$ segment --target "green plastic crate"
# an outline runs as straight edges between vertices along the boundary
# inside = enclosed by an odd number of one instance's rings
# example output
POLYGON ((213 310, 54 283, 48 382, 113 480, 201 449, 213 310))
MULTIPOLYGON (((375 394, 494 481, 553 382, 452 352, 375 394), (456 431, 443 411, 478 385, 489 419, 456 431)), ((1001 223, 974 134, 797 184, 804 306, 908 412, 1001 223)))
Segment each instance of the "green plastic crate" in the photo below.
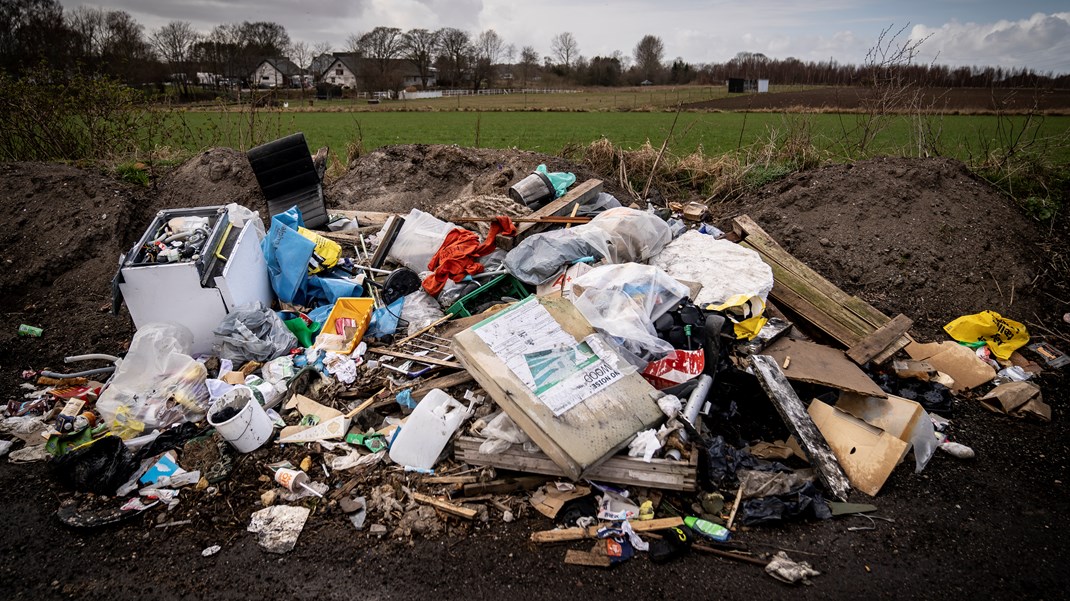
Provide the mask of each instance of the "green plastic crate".
POLYGON ((463 297, 450 306, 447 312, 457 317, 467 317, 475 314, 475 308, 482 304, 491 300, 508 296, 523 300, 531 294, 523 283, 510 274, 504 274, 494 278, 479 288, 463 297))

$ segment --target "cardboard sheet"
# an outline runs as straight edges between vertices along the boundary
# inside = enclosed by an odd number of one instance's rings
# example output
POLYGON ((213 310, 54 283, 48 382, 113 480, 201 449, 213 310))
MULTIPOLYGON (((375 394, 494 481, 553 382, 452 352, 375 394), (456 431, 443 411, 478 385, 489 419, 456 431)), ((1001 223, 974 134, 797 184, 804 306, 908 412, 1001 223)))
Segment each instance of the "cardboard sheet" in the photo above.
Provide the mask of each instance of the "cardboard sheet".
POLYGON ((952 391, 957 392, 971 389, 991 381, 996 376, 996 371, 990 366, 977 357, 973 350, 953 342, 925 343, 915 343, 908 344, 905 349, 912 359, 919 361, 926 361, 938 371, 948 375, 955 381, 952 391))
POLYGON ((840 350, 806 341, 789 339, 779 339, 762 352, 777 360, 787 378, 791 380, 817 384, 874 397, 883 397, 887 394, 840 350), (789 365, 784 368, 785 362, 789 365))
POLYGON ((815 399, 810 405, 808 413, 837 458, 853 487, 870 496, 875 496, 908 449, 907 443, 843 411, 815 399))

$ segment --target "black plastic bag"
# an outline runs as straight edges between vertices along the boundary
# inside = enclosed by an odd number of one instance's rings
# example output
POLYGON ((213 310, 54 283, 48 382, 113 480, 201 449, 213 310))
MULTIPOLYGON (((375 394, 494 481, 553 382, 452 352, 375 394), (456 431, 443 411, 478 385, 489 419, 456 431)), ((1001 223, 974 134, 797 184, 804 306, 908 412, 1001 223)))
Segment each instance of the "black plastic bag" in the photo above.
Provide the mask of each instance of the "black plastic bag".
POLYGON ((64 485, 79 491, 111 496, 115 494, 118 488, 127 482, 140 466, 131 452, 119 437, 114 435, 101 438, 84 448, 70 452, 52 461, 52 466, 58 480, 64 485))
POLYGON ((726 442, 723 436, 719 435, 705 441, 706 452, 703 463, 705 481, 707 485, 713 489, 723 490, 738 480, 736 474, 738 470, 743 469, 776 472, 792 472, 793 470, 778 462, 774 462, 758 458, 745 451, 734 448, 726 442))
POLYGON ((821 493, 813 483, 809 482, 785 494, 745 500, 739 505, 740 524, 747 526, 761 524, 777 523, 788 520, 813 519, 827 520, 832 517, 831 511, 821 493))

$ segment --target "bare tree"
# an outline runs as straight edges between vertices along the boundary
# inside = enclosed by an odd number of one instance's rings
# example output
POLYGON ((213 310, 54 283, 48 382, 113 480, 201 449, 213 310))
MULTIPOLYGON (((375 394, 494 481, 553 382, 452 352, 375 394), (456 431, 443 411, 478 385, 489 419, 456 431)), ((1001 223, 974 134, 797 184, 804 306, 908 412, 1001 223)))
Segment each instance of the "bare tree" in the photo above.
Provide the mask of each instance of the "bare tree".
POLYGON ((572 65, 574 60, 579 53, 578 43, 572 33, 568 32, 563 32, 554 37, 551 42, 551 52, 559 64, 563 66, 565 71, 568 72, 572 65))
POLYGON ((504 40, 491 28, 481 33, 476 39, 472 46, 473 84, 473 90, 478 92, 484 80, 489 84, 495 79, 496 66, 500 61, 505 47, 504 40))
POLYGON ((639 41, 634 50, 635 65, 643 79, 656 82, 664 68, 662 63, 664 55, 664 44, 659 37, 652 35, 646 35, 639 41))
POLYGON ((177 74, 181 74, 182 87, 188 91, 190 83, 188 68, 194 46, 198 42, 200 35, 188 21, 173 21, 153 32, 150 38, 152 44, 163 61, 168 64, 172 79, 177 74))
POLYGON ((66 14, 66 19, 68 26, 76 36, 76 56, 98 59, 103 53, 103 49, 105 33, 105 12, 102 8, 83 5, 66 14))
POLYGON ((361 40, 365 33, 356 33, 349 35, 346 39, 346 48, 349 52, 357 54, 362 54, 363 49, 361 40))
POLYGON ((529 45, 522 48, 520 55, 520 61, 519 65, 523 85, 527 86, 529 78, 535 73, 538 68, 539 55, 535 48, 529 45))
POLYGON ((442 71, 446 74, 451 86, 456 87, 464 80, 470 68, 471 46, 471 35, 466 31, 455 28, 444 28, 439 31, 439 53, 437 62, 442 65, 442 71))
POLYGON ((401 30, 397 28, 379 26, 361 36, 359 42, 362 56, 370 61, 373 67, 373 73, 366 74, 367 85, 378 90, 400 88, 403 81, 393 63, 402 53, 404 39, 401 30))
POLYGON ((324 54, 328 54, 332 52, 333 46, 330 42, 320 41, 313 44, 312 48, 312 52, 313 56, 320 56, 324 54))
POLYGON ((403 44, 402 55, 415 66, 421 79, 422 87, 427 88, 434 59, 439 47, 439 32, 425 29, 413 29, 406 32, 403 37, 403 44))

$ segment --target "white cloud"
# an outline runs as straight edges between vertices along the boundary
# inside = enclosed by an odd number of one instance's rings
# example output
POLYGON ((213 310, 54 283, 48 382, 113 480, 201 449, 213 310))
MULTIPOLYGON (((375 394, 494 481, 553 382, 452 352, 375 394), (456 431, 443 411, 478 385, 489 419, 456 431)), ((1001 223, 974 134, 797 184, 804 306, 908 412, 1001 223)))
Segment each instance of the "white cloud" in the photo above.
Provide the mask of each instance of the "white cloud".
POLYGON ((913 27, 910 36, 913 41, 927 38, 920 48, 924 56, 936 56, 936 63, 957 66, 977 66, 1029 67, 1037 71, 1070 72, 1070 12, 1048 14, 1036 13, 1029 18, 1015 21, 1001 20, 994 23, 980 23, 952 21, 937 28, 920 25, 913 27))

